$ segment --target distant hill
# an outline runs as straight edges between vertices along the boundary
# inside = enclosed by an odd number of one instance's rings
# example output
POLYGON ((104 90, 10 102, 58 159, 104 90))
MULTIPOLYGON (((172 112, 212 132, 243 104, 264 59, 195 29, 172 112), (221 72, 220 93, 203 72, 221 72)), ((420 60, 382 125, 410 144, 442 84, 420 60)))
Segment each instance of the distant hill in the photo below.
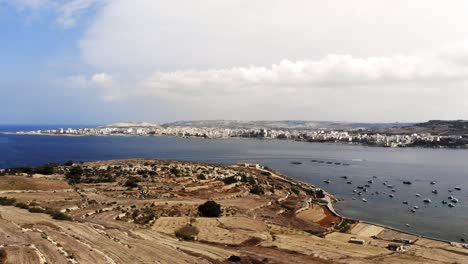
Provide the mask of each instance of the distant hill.
POLYGON ((412 125, 408 123, 399 124, 401 123, 359 123, 343 122, 321 121, 288 120, 279 120, 265 121, 266 120, 253 121, 218 120, 200 120, 196 121, 179 121, 163 124, 162 127, 187 127, 230 128, 253 129, 257 128, 278 129, 299 129, 303 130, 322 129, 351 130, 360 129, 380 128, 399 127, 408 125, 412 125))
POLYGON ((152 123, 144 122, 124 122, 120 123, 116 123, 108 125, 102 126, 101 127, 117 128, 136 127, 161 127, 159 126, 161 125, 152 123))
POLYGON ((421 123, 417 123, 413 125, 377 130, 381 132, 393 134, 401 134, 424 133, 429 133, 435 135, 468 135, 468 120, 429 120, 431 121, 421 123))

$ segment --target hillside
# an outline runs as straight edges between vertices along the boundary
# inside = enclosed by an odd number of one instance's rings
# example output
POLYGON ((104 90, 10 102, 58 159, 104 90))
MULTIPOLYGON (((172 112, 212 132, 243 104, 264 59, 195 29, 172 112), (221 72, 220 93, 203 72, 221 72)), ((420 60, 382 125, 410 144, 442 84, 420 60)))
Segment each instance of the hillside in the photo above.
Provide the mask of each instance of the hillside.
POLYGON ((334 214, 329 202, 334 198, 314 186, 287 178, 279 173, 257 165, 228 165, 224 166, 201 163, 137 159, 94 162, 64 166, 51 164, 40 168, 51 175, 32 174, 38 170, 19 168, 1 171, 0 182, 0 263, 233 263, 460 263, 466 259, 467 251, 459 246, 425 239, 379 227, 344 219, 334 214), (403 247, 407 252, 396 253, 386 247, 390 244, 403 245, 392 241, 401 237, 415 242, 403 247))

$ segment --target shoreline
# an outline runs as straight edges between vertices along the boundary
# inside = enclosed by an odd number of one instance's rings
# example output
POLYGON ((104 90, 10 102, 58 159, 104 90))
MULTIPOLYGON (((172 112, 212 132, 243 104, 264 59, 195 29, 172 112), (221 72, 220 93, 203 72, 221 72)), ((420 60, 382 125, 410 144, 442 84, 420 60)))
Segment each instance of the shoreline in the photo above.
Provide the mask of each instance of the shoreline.
POLYGON ((59 136, 70 137, 169 137, 185 139, 191 139, 214 140, 244 139, 259 140, 271 140, 286 141, 306 143, 327 144, 339 145, 354 146, 359 146, 373 148, 405 149, 426 149, 435 150, 439 149, 462 150, 468 150, 468 145, 464 146, 456 147, 434 146, 401 146, 393 147, 373 144, 351 143, 344 142, 340 141, 312 141, 292 139, 265 138, 245 137, 225 137, 213 138, 193 136, 164 135, 143 135, 121 134, 85 135, 87 134, 62 134, 40 133, 34 133, 26 132, 22 133, 16 132, 1 132, 0 130, 0 135, 7 135, 30 136, 54 136, 61 137, 59 136))
MULTIPOLYGON (((370 225, 375 226, 405 234, 415 236, 419 238, 422 238, 435 241, 446 243, 452 245, 456 244, 459 245, 468 245, 468 243, 454 241, 433 237, 412 232, 400 229, 386 225, 364 220, 357 219, 344 216, 339 213, 336 209, 334 205, 339 202, 335 195, 321 188, 323 192, 327 201, 326 205, 318 203, 319 205, 326 206, 329 211, 336 216, 341 218, 343 222, 343 220, 349 220, 370 225)), ((278 176, 285 177, 285 180, 296 182, 310 187, 315 186, 314 184, 295 179, 291 177, 279 172, 280 171, 273 170, 278 176)))

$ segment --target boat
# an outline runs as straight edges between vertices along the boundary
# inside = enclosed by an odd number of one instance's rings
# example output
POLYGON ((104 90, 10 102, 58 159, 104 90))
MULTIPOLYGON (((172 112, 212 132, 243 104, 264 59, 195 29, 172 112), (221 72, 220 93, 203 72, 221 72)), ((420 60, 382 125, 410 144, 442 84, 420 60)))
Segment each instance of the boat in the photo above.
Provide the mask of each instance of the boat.
POLYGON ((324 161, 318 161, 318 163, 324 163, 324 161))
POLYGON ((407 205, 409 203, 406 201, 402 201, 404 202, 402 203, 407 205))
POLYGON ((411 209, 411 212, 414 213, 417 211, 415 209, 411 209))
POLYGON ((422 196, 418 193, 414 195, 417 197, 419 197, 422 196))
POLYGON ((358 189, 364 189, 364 186, 357 186, 358 189))
POLYGON ((362 198, 363 203, 364 202, 366 202, 368 201, 364 198, 362 198))
POLYGON ((406 227, 410 227, 410 224, 405 224, 406 227))
POLYGON ((373 176, 374 179, 378 178, 376 177, 378 176, 373 176))
POLYGON ((372 184, 373 182, 373 180, 368 180, 368 183, 372 184))
POLYGON ((410 185, 413 183, 410 181, 403 181, 403 184, 410 185))
POLYGON ((346 179, 348 179, 348 176, 341 176, 341 178, 346 179))
POLYGON ((352 184, 352 182, 350 181, 348 181, 347 184, 352 184))
POLYGON ((449 196, 448 197, 449 200, 453 200, 454 198, 455 197, 451 195, 449 196))
POLYGON ((369 184, 365 184, 364 186, 370 188, 370 185, 369 184))
POLYGON ((396 190, 394 189, 390 190, 393 192, 396 192, 396 190))
POLYGON ((453 208, 454 206, 455 205, 451 203, 447 205, 450 207, 453 208))
POLYGON ((387 185, 387 182, 383 182, 383 185, 387 185))
POLYGON ((431 199, 427 198, 422 201, 426 203, 431 203, 431 199))
POLYGON ((442 204, 447 204, 448 202, 444 200, 443 199, 442 204))
POLYGON ((357 193, 357 190, 353 190, 353 193, 357 193))
POLYGON ((317 160, 313 159, 315 160, 311 160, 311 162, 317 162, 317 160))
POLYGON ((431 181, 430 184, 433 185, 437 183, 435 181, 431 181))
POLYGON ((333 164, 337 165, 341 165, 341 163, 340 162, 336 162, 333 164))
POLYGON ((438 194, 438 191, 436 190, 432 190, 432 193, 437 194, 438 194))
POLYGON ((356 198, 354 197, 352 197, 352 200, 356 200, 356 198))
POLYGON ((453 189, 460 191, 461 191, 461 187, 457 186, 453 189))
POLYGON ((394 198, 394 195, 392 194, 389 195, 390 198, 394 198))
POLYGON ((326 164, 333 164, 333 162, 326 162, 326 164))
POLYGON ((413 210, 414 209, 416 210, 420 208, 417 206, 413 206, 413 210))
POLYGON ((332 182, 329 180, 325 180, 322 182, 329 184, 332 182))
POLYGON ((458 203, 459 200, 457 198, 453 198, 452 201, 454 203, 458 203))
POLYGON ((302 164, 302 162, 294 161, 292 161, 291 164, 298 165, 302 164))
POLYGON ((394 188, 396 186, 392 185, 387 185, 387 188, 394 188))

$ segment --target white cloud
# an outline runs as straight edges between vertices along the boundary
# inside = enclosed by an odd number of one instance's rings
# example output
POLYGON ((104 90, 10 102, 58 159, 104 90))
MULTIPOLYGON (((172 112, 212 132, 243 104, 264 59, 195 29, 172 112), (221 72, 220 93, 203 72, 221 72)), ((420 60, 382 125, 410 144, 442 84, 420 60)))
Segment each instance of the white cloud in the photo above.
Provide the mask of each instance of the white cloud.
POLYGON ((106 73, 97 73, 99 74, 95 74, 91 77, 91 81, 96 85, 100 87, 109 88, 111 87, 113 83, 113 79, 112 76, 106 73))
MULTIPOLYGON (((100 0, 71 0, 66 2, 58 7, 59 15, 57 20, 60 25, 64 28, 70 28, 76 25, 77 21, 82 14, 87 10, 94 6, 100 0)), ((105 2, 105 0, 101 0, 100 2, 105 2)))
POLYGON ((449 3, 431 0, 404 0, 386 1, 364 0, 349 1, 271 0, 197 0, 139 0, 135 1, 121 0, 113 0, 100 10, 83 37, 80 45, 83 62, 99 69, 137 73, 148 72, 155 70, 203 69, 233 67, 241 65, 270 65, 286 58, 293 61, 308 59, 317 60, 327 54, 351 54, 357 57, 390 56, 395 53, 408 53, 422 49, 433 49, 468 36, 468 18, 465 13, 468 8, 468 0, 454 0, 449 3))
POLYGON ((89 77, 83 74, 67 76, 56 81, 56 83, 65 88, 77 89, 100 88, 113 88, 113 77, 106 73, 97 73, 90 76, 89 77))

